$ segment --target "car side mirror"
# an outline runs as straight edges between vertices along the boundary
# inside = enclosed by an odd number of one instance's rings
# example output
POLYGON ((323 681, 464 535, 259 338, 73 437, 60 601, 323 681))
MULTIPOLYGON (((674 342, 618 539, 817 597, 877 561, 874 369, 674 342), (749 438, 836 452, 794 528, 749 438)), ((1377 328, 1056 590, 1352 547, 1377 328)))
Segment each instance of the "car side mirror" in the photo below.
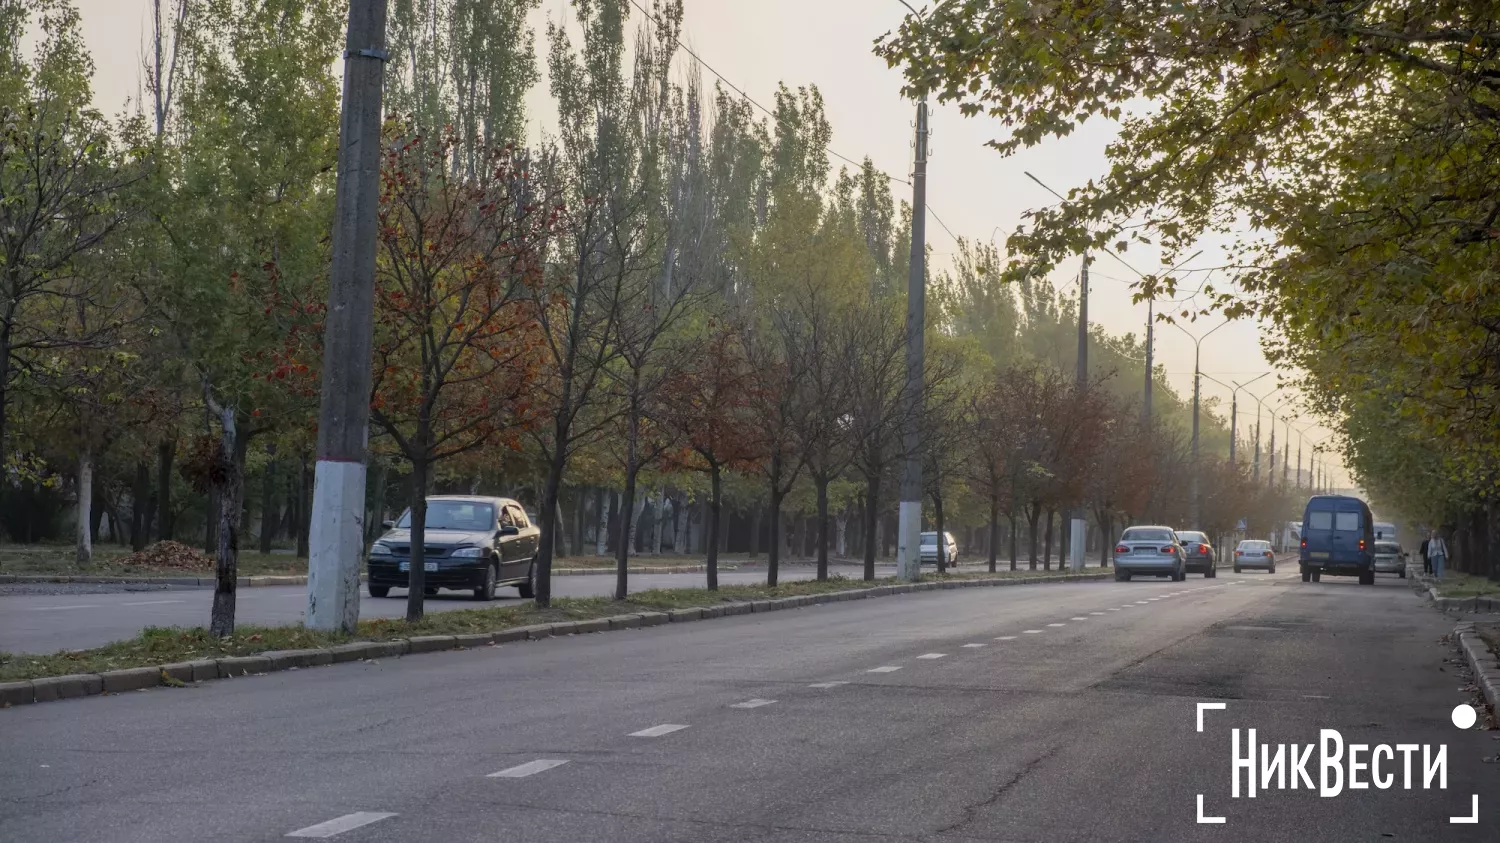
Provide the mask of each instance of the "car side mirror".
POLYGON ((500 529, 500 533, 502 536, 517 535, 519 532, 519 528, 513 525, 502 525, 500 529))
POLYGON ((382 528, 388 530, 395 528, 395 522, 391 520, 384 520, 381 524, 382 528))

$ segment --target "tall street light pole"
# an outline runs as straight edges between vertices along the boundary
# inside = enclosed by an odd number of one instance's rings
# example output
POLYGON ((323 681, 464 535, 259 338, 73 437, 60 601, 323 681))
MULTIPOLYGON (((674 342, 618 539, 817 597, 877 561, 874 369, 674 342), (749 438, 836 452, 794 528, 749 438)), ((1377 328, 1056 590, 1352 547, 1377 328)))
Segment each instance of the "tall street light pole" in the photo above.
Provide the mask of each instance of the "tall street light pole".
MULTIPOLYGON (((926 93, 922 91, 917 102, 912 180, 913 210, 908 287, 906 368, 907 376, 903 397, 904 422, 903 447, 905 457, 903 465, 898 520, 898 577, 906 581, 916 581, 920 575, 920 535, 922 527, 923 469, 923 448, 921 418, 924 392, 925 298, 925 236, 928 115, 926 93)), ((923 14, 902 0, 919 23, 924 21, 923 14)))
POLYGON ((1237 465, 1237 396, 1239 391, 1272 373, 1266 372, 1241 384, 1235 382, 1225 383, 1205 373, 1200 376, 1231 390, 1232 397, 1230 426, 1231 436, 1229 446, 1229 458, 1232 465, 1237 465))
POLYGON ((1171 323, 1194 341, 1195 349, 1193 392, 1191 497, 1191 520, 1194 530, 1201 530, 1201 488, 1200 441, 1201 343, 1215 332, 1229 324, 1227 320, 1198 338, 1174 322, 1171 323))
POLYGON ((356 631, 360 600, 359 566, 364 550, 364 515, 373 332, 374 287, 379 195, 383 77, 385 61, 386 0, 351 0, 348 19, 329 296, 326 319, 314 494, 310 522, 306 626, 313 629, 351 633, 356 631))

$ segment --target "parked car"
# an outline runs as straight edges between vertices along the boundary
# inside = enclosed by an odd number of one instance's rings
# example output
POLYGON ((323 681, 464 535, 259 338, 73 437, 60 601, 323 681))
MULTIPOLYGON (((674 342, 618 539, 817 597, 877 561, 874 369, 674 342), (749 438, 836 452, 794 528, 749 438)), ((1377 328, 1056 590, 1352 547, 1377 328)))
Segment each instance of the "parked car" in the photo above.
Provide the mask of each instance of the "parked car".
POLYGON ((1377 541, 1374 546, 1374 572, 1396 573, 1402 578, 1406 578, 1406 554, 1397 542, 1377 541))
POLYGON ((1299 554, 1303 582, 1320 580, 1322 574, 1357 576, 1361 584, 1374 584, 1374 523, 1370 508, 1359 498, 1337 495, 1320 495, 1309 498, 1304 515, 1299 554))
POLYGON ((1245 568, 1263 568, 1273 575, 1275 571, 1275 556, 1270 542, 1265 540, 1241 540, 1234 551, 1233 571, 1238 574, 1245 568))
POLYGON ((1133 526, 1126 529, 1116 547, 1114 557, 1116 581, 1129 581, 1133 575, 1169 576, 1173 581, 1183 581, 1186 575, 1186 553, 1173 528, 1161 526, 1133 526))
MULTIPOLYGON (((524 599, 534 597, 535 561, 540 533, 520 504, 512 499, 470 496, 434 496, 428 498, 424 540, 425 594, 436 594, 440 588, 472 590, 476 600, 493 600, 497 587, 516 586, 524 599)), ((411 514, 409 509, 397 521, 384 523, 388 531, 375 542, 368 557, 368 587, 371 597, 387 597, 391 588, 406 588, 409 584, 411 514)))
POLYGON ((1217 556, 1207 534, 1197 531, 1176 531, 1177 536, 1184 549, 1188 571, 1201 573, 1207 578, 1216 578, 1217 556))
MULTIPOLYGON (((931 564, 936 565, 938 561, 938 541, 936 532, 925 532, 920 535, 920 542, 919 551, 921 564, 931 564)), ((958 566, 958 546, 952 534, 945 531, 945 549, 947 553, 946 566, 958 566)))

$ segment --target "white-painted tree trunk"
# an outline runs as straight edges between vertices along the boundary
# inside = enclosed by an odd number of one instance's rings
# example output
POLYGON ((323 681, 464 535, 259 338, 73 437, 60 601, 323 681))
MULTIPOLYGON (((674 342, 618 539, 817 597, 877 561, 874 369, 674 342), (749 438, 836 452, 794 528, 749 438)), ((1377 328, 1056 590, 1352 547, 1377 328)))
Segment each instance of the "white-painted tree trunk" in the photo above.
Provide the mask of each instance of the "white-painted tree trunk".
POLYGON ((847 534, 846 530, 849 518, 848 512, 845 511, 838 514, 835 519, 837 534, 836 544, 837 548, 836 552, 839 557, 846 557, 847 553, 847 534))
POLYGON ((609 524, 609 494, 599 494, 596 498, 598 508, 596 526, 596 555, 603 556, 607 554, 607 548, 609 524))
POLYGON ((80 450, 78 459, 77 490, 77 520, 75 560, 79 567, 87 567, 92 563, 91 518, 93 470, 93 455, 88 445, 84 444, 80 450))
POLYGON ((686 493, 680 492, 673 499, 673 515, 675 526, 674 542, 673 546, 675 554, 684 555, 689 553, 688 539, 689 523, 690 519, 686 493))
POLYGON ((652 545, 652 553, 659 556, 662 552, 664 535, 664 529, 666 521, 666 498, 663 490, 659 488, 655 497, 654 508, 654 533, 652 545))
POLYGON ((632 504, 627 533, 628 547, 631 554, 635 553, 638 546, 637 539, 637 535, 640 517, 644 510, 645 504, 645 500, 638 497, 632 504))

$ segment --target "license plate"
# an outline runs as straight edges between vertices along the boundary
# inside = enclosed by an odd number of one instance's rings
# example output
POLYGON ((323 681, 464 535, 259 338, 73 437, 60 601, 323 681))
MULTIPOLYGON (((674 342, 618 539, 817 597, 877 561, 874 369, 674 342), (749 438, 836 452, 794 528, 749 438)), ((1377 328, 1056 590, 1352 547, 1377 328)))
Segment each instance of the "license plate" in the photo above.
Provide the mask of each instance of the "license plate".
MULTIPOLYGON (((433 562, 426 562, 424 565, 424 571, 429 572, 435 572, 439 569, 437 563, 433 562)), ((409 562, 401 562, 399 565, 399 570, 403 572, 408 572, 410 564, 409 562)))
POLYGON ((1329 552, 1311 552, 1309 555, 1310 558, 1315 559, 1327 559, 1331 556, 1329 552))

